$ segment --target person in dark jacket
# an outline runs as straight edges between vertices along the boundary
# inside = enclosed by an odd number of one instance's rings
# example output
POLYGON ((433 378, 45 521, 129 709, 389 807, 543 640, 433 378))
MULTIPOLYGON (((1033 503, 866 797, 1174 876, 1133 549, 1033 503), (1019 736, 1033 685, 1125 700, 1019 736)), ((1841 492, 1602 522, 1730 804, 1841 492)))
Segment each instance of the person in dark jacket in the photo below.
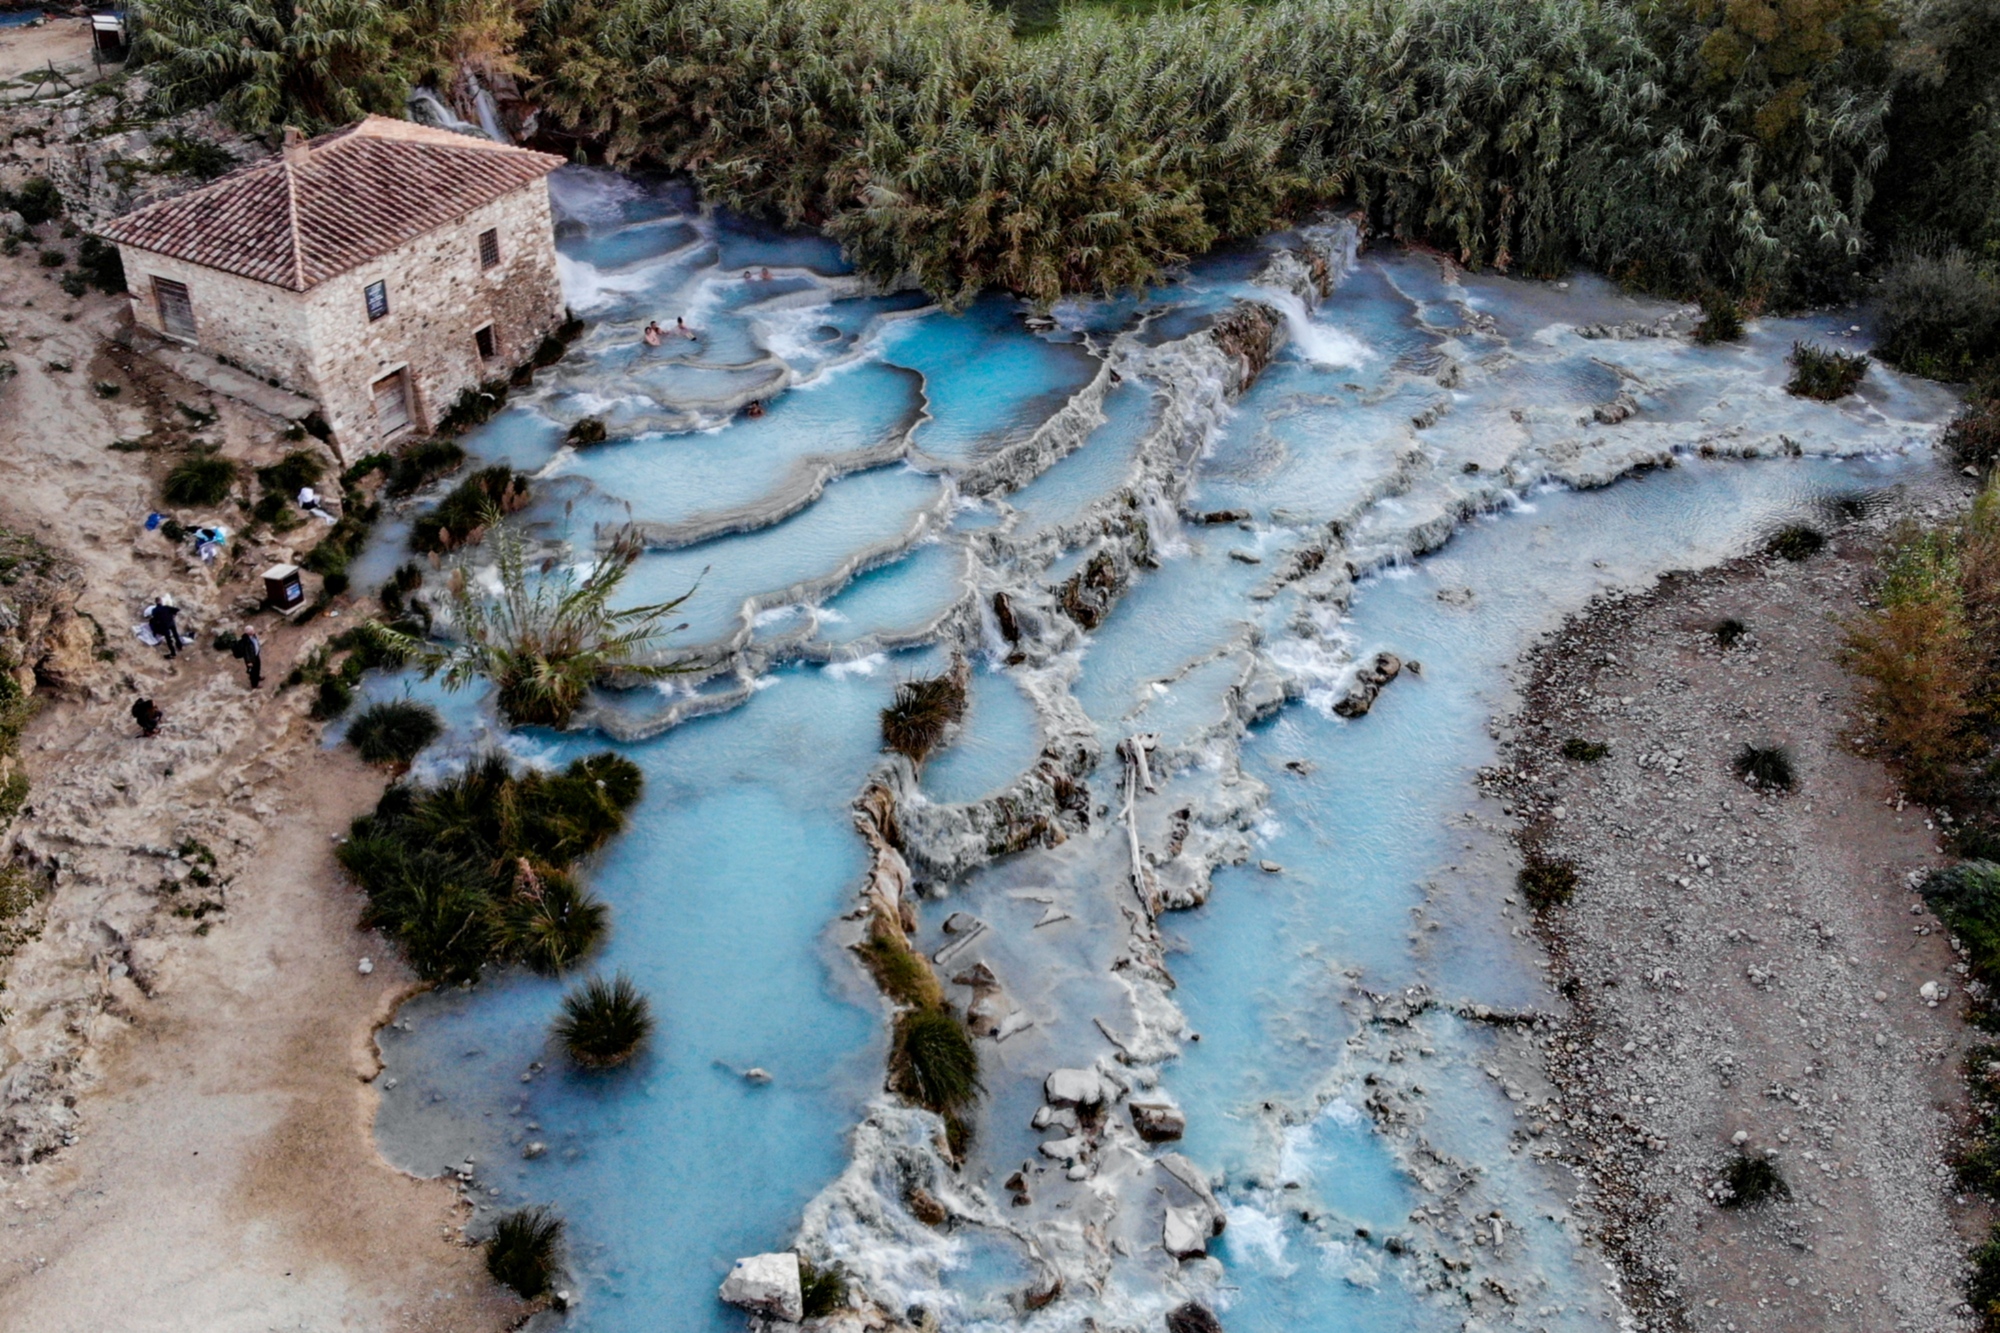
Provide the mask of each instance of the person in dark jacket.
POLYGON ((143 737, 150 737, 155 735, 164 717, 163 711, 149 698, 143 697, 135 702, 131 709, 131 715, 139 726, 143 737))
POLYGON ((148 626, 152 633, 166 645, 169 659, 176 657, 184 642, 177 626, 178 609, 171 596, 162 596, 148 611, 148 626))
POLYGON ((244 663, 248 678, 248 688, 255 689, 260 687, 262 670, 261 653, 261 641, 254 631, 246 630, 237 640, 232 650, 233 654, 244 663))

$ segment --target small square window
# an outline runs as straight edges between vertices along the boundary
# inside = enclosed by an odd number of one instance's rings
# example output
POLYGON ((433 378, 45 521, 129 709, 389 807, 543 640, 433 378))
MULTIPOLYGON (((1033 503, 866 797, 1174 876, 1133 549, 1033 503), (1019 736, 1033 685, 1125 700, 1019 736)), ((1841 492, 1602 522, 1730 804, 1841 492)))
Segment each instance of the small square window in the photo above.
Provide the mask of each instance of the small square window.
POLYGON ((390 313, 385 281, 378 281, 368 285, 365 290, 366 306, 369 321, 376 321, 390 313))
POLYGON ((500 263, 500 250, 497 229, 489 229, 480 233, 478 240, 481 267, 489 269, 500 263))
POLYGON ((496 354, 496 346, 493 326, 489 324, 478 329, 475 333, 475 339, 480 359, 491 360, 496 354))

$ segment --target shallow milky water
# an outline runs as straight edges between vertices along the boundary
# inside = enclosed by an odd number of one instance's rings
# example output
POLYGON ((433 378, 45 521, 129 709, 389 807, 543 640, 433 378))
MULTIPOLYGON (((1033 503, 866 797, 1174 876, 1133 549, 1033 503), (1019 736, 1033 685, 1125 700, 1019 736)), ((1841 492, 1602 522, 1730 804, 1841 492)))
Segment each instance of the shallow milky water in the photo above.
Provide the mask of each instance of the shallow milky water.
MULTIPOLYGON (((515 973, 413 1000, 385 1032, 379 1136, 392 1160, 423 1174, 466 1168, 484 1204, 552 1203, 569 1221, 576 1329, 740 1328, 714 1291, 735 1257, 794 1245, 843 1262, 885 1306, 928 1308, 948 1327, 1150 1327, 1189 1294, 1218 1307, 1231 1330, 1616 1327, 1606 1270, 1569 1228, 1559 1177, 1518 1150, 1519 1118, 1488 1064, 1491 1035, 1454 1008, 1551 1006, 1492 838, 1468 820, 1513 661, 1538 633, 1597 594, 1747 550, 1778 526, 1934 467, 1927 444, 1952 404, 1941 392, 1873 370, 1859 397, 1828 407, 1784 396, 1784 349, 1830 321, 1763 321, 1740 347, 1698 350, 1681 337, 1582 338, 1576 328, 1669 314, 1586 277, 1566 287, 1451 275, 1423 256, 1363 253, 1324 300, 1254 281, 1275 252, 1308 243, 1345 265, 1340 235, 1286 236, 1208 261, 1148 299, 1068 306, 1040 333, 1001 298, 954 318, 847 278, 832 246, 704 217, 679 193, 566 170, 557 180, 567 294, 591 327, 570 356, 466 444, 542 476, 526 522, 587 552, 598 526, 638 521, 651 544, 628 588, 648 600, 701 581, 675 645, 707 669, 605 702, 598 718, 649 779, 634 825, 588 872, 615 925, 598 967, 627 970, 652 997, 663 1026, 649 1056, 610 1079, 571 1076, 544 1046, 561 983, 515 973), (905 1212, 894 1172, 936 1157, 919 1117, 884 1109, 885 1010, 845 950, 867 857, 848 808, 879 762, 876 715, 900 679, 943 669, 954 646, 974 658, 966 730, 903 797, 905 805, 979 801, 1017 782, 1050 735, 1096 736, 1089 830, 930 886, 917 942, 939 950, 944 916, 966 910, 992 929, 941 973, 984 958, 1031 1024, 982 1050, 987 1090, 961 1180, 939 1191, 967 1221, 933 1232, 905 1212), (1037 1150, 1042 1076, 1095 1061, 1187 1114, 1182 1152, 1213 1179, 1229 1223, 1206 1259, 1177 1265, 1161 1251, 1152 1149, 1123 1134, 1074 1182, 1037 1150), (1161 792, 1139 802, 1140 839, 1160 859, 1172 811, 1193 810, 1213 897, 1158 922, 1172 991, 1113 969, 1137 930, 1115 742, 1154 732, 1161 792), (999 588, 1032 613, 1136 505, 1153 559, 1089 637, 1054 629, 1013 668, 988 604, 999 588), (1286 316, 1286 347, 1234 406, 1190 388, 1218 364, 1203 329, 1242 298, 1286 316), (1361 720, 1333 716, 1356 660, 1384 648, 1421 661, 1361 720), (1369 1023, 1366 997, 1417 985, 1445 1002, 1399 1029, 1369 1023), (1066 1275, 1064 1297, 1030 1317, 1017 1304, 1042 1264, 1066 1275), (703 342, 643 349, 639 327, 684 313, 703 342), (585 413, 606 417, 614 442, 579 455, 560 436, 585 413), (1001 1180, 1038 1162, 1031 1208, 1011 1209, 1001 1180), (1421 1109, 1398 1128, 1366 1107, 1384 1090, 1421 1109), (1468 1217, 1505 1219, 1505 1247, 1470 1245, 1468 1217), (1241 523, 1183 524, 1179 509, 1248 511, 1241 523), (1311 578, 1278 577, 1305 548, 1330 552, 1311 578), (1591 416, 1623 392, 1636 411, 1613 426, 1591 416), (1645 460, 1679 464, 1591 490, 1645 460)), ((497 742, 529 762, 556 762, 609 744, 603 731, 500 733, 484 700, 397 678, 367 688, 437 699, 453 724, 425 772, 497 742)), ((394 524, 362 566, 381 575, 396 563, 394 524)))

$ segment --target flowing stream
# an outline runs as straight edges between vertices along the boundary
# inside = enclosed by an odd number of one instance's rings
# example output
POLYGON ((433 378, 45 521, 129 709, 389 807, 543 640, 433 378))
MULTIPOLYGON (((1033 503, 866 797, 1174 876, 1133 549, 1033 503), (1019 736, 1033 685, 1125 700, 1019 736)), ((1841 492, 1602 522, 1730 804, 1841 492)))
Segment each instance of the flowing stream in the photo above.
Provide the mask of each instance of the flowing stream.
MULTIPOLYGON (((614 916, 600 968, 627 970, 653 998, 662 1031, 641 1063, 608 1079, 568 1073, 544 1043, 562 983, 518 973, 416 998, 385 1032, 379 1138, 391 1159, 423 1175, 458 1170, 484 1206, 550 1202, 568 1219, 576 1329, 741 1328, 714 1292, 735 1257, 798 1246, 897 1315, 950 1328, 1149 1329, 1190 1296, 1247 1330, 1617 1327, 1614 1276, 1571 1224, 1565 1173, 1541 1160, 1483 1015, 1556 1007, 1473 772, 1492 759, 1512 663, 1537 635, 1594 598, 1751 549, 1787 521, 1822 524, 1927 467, 1948 394, 1873 368, 1857 397, 1824 406, 1782 392, 1793 339, 1862 344, 1845 319, 1758 320, 1740 345, 1695 347, 1684 314, 1583 276, 1557 285, 1464 275, 1423 254, 1357 250, 1352 228, 1333 222, 1202 261, 1179 283, 1138 298, 1061 306, 1051 325, 996 297, 955 316, 849 276, 833 246, 703 214, 678 190, 570 169, 556 177, 565 288, 588 333, 467 446, 538 476, 526 525, 587 555, 598 535, 633 522, 649 543, 626 591, 648 601, 699 585, 673 647, 700 670, 602 700, 587 731, 504 733, 485 700, 390 677, 367 689, 437 699, 453 725, 419 775, 494 743, 541 763, 617 743, 648 775, 634 824, 587 873, 614 916), (866 789, 892 804, 913 878, 914 939, 979 1023, 985 1089, 962 1170, 945 1164, 934 1119, 883 1094, 888 1010, 849 952, 887 862, 857 831, 853 802, 866 789), (899 680, 948 669, 955 652, 973 668, 964 731, 920 772, 880 755, 877 716, 899 680), (1385 650, 1413 662, 1363 717, 1340 716, 1361 668, 1385 650), (1045 1076, 1090 1070, 1101 1107, 1045 1107, 1045 1076), (1131 1106, 1177 1109, 1185 1137, 1156 1144, 1134 1132, 1131 1106), (612 442, 579 453, 561 439, 586 414, 606 421, 612 442), (681 316, 703 336, 648 349, 640 328, 681 316), (926 1194, 952 1217, 933 1227, 912 1212, 926 1194)), ((356 572, 380 578, 402 558, 391 523, 356 572)))

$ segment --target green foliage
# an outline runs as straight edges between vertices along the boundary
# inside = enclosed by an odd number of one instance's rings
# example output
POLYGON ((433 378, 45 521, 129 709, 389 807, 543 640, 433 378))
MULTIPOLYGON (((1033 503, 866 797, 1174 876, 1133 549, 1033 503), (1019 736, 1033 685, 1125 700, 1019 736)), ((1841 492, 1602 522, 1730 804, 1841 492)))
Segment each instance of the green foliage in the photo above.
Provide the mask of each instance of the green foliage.
POLYGON ((30 780, 25 772, 16 770, 0 782, 0 827, 4 827, 25 805, 30 789, 30 780))
POLYGON ((816 1266, 802 1255, 799 1259, 804 1318, 809 1319, 825 1317, 847 1308, 849 1301, 849 1287, 845 1270, 837 1261, 824 1267, 816 1266))
POLYGON ((1732 761, 1732 771, 1747 784, 1764 789, 1790 791, 1796 783, 1790 752, 1783 746, 1762 747, 1746 743, 1740 749, 1732 761))
POLYGON ((560 1013, 551 1028, 554 1036, 572 1062, 586 1069, 607 1069, 626 1064, 644 1044, 655 1028, 649 1001, 622 972, 609 981, 596 977, 564 996, 560 1013))
POLYGON ((607 437, 606 426, 602 419, 595 417, 585 417, 576 422, 568 431, 565 438, 567 443, 575 447, 586 447, 603 443, 607 437))
POLYGON ((372 705, 359 714, 349 726, 346 737, 367 763, 405 769, 417 754, 442 733, 442 723, 435 709, 414 700, 392 700, 372 705))
POLYGON ((414 442, 403 449, 395 458, 386 483, 387 492, 393 496, 408 495, 460 466, 466 458, 465 450, 454 440, 443 438, 432 438, 414 442))
POLYGON ((259 482, 265 491, 287 498, 296 494, 301 488, 317 483, 325 470, 324 461, 316 451, 305 449, 288 452, 278 463, 257 469, 256 474, 259 482))
POLYGON ((48 248, 41 251, 39 255, 39 263, 42 268, 49 269, 60 268, 68 262, 68 256, 64 251, 54 248, 48 248))
POLYGON ((162 493, 167 504, 205 508, 221 504, 229 495, 236 481, 236 470, 233 463, 213 452, 197 451, 188 454, 169 471, 164 481, 162 493))
POLYGON ((1786 386, 1787 391, 1793 395, 1831 402, 1852 393, 1865 376, 1870 361, 1866 355, 1845 353, 1802 341, 1794 343, 1791 354, 1793 372, 1786 386))
POLYGON ((944 1001, 943 991, 935 974, 899 931, 892 931, 878 918, 873 921, 868 939, 855 948, 883 994, 898 1004, 915 1008, 941 1006, 944 1001))
POLYGON ((915 1103, 940 1113, 953 1112, 971 1103, 984 1088, 979 1078, 979 1055, 961 1021, 948 1007, 938 1006, 907 1010, 897 1016, 892 1039, 891 1082, 895 1090, 915 1103))
POLYGON ((418 552, 449 551, 473 539, 488 523, 527 504, 529 496, 528 478, 503 464, 485 468, 465 478, 435 506, 419 515, 413 523, 411 545, 418 552))
POLYGON ((1742 310, 1738 303, 1727 295, 1711 289, 1703 294, 1701 302, 1703 317, 1693 330, 1694 341, 1705 345, 1739 340, 1743 332, 1742 310))
POLYGON ((485 1246, 485 1264, 492 1279, 529 1301, 544 1295, 550 1288, 560 1265, 564 1226, 562 1220, 545 1207, 533 1206, 503 1215, 485 1246))
POLYGON ((1738 618, 1731 617, 1724 619, 1716 624, 1712 632, 1718 646, 1725 650, 1732 648, 1748 633, 1748 626, 1738 618))
POLYGON ((1565 759, 1580 762, 1597 762, 1608 756, 1611 747, 1606 743, 1589 741, 1582 738, 1572 737, 1564 741, 1560 751, 1565 759))
POLYGON ((29 227, 37 226, 59 216, 63 209, 63 199, 53 183, 45 177, 34 177, 25 182, 19 189, 11 191, 0 190, 0 206, 20 214, 23 221, 29 227))
POLYGON ((1752 1207, 1773 1198, 1790 1196, 1789 1186, 1767 1155, 1739 1152, 1731 1157, 1724 1170, 1723 1182, 1725 1191, 1720 1205, 1727 1208, 1752 1207))
POLYGON ((1983 472, 1991 470, 2000 458, 2000 398, 1990 398, 1967 406, 1952 421, 1944 434, 1943 443, 1954 462, 1961 467, 1972 466, 1983 472))
POLYGON ((1995 1226, 1984 1243, 1973 1251, 1970 1257, 1970 1268, 1965 1289, 1966 1298, 1982 1321, 1982 1327, 1992 1328, 1994 1320, 2000 1319, 2000 1226, 1995 1226))
POLYGON ((338 858, 370 900, 365 919, 398 941, 412 967, 427 978, 446 981, 471 980, 488 961, 521 961, 547 972, 563 971, 588 953, 605 930, 605 910, 569 878, 569 868, 620 832, 642 785, 636 765, 610 753, 575 761, 562 771, 512 773, 503 757, 490 755, 434 787, 399 785, 388 788, 374 813, 356 821, 338 858))
POLYGON ((159 140, 157 145, 163 152, 159 165, 160 170, 170 174, 190 176, 203 181, 215 179, 236 166, 236 160, 227 150, 213 140, 196 136, 174 135, 159 140))
POLYGON ((107 244, 94 236, 86 236, 80 241, 77 259, 79 270, 88 283, 106 294, 118 294, 128 290, 120 252, 116 246, 107 244))
POLYGON ((1517 887, 1528 904, 1537 911, 1544 911, 1568 903, 1581 880, 1573 862, 1530 851, 1517 875, 1517 887))
POLYGON ((500 378, 463 391, 436 427, 441 435, 455 435, 484 423, 497 413, 507 400, 509 389, 507 381, 500 378))
POLYGON ((667 602, 614 609, 610 602, 643 549, 631 534, 621 535, 581 577, 568 563, 546 562, 539 573, 530 569, 526 545, 489 507, 483 523, 496 525, 492 547, 501 592, 488 597, 460 572, 453 577, 450 619, 455 642, 443 647, 400 636, 398 643, 430 675, 441 674, 447 689, 457 689, 481 677, 496 683, 501 711, 516 725, 566 726, 593 684, 614 676, 657 679, 681 669, 649 659, 666 630, 664 619, 694 594, 693 589, 667 602))
POLYGON ((2000 863, 1974 859, 1928 876, 1920 891, 1936 915, 1966 947, 1966 956, 1976 975, 1989 982, 2000 980, 2000 863))
POLYGON ((942 742, 949 728, 963 718, 966 706, 966 686, 954 674, 906 681, 897 685, 892 702, 880 712, 880 722, 885 747, 903 754, 919 764, 942 742))
POLYGON ((326 721, 341 716, 351 705, 353 697, 352 685, 338 675, 326 677, 319 682, 309 714, 314 720, 326 721))
POLYGON ((1812 527, 1800 524, 1792 524, 1782 528, 1767 542, 1766 548, 1769 553, 1791 562, 1803 561, 1823 549, 1826 539, 1822 533, 1812 527))
POLYGON ((1908 371, 1942 379, 1970 379, 2000 356, 2000 273, 1991 262, 1980 263, 1964 250, 1954 246, 1935 253, 1911 252, 1890 265, 1884 274, 1880 298, 1881 337, 1877 349, 1884 359, 1908 371))

